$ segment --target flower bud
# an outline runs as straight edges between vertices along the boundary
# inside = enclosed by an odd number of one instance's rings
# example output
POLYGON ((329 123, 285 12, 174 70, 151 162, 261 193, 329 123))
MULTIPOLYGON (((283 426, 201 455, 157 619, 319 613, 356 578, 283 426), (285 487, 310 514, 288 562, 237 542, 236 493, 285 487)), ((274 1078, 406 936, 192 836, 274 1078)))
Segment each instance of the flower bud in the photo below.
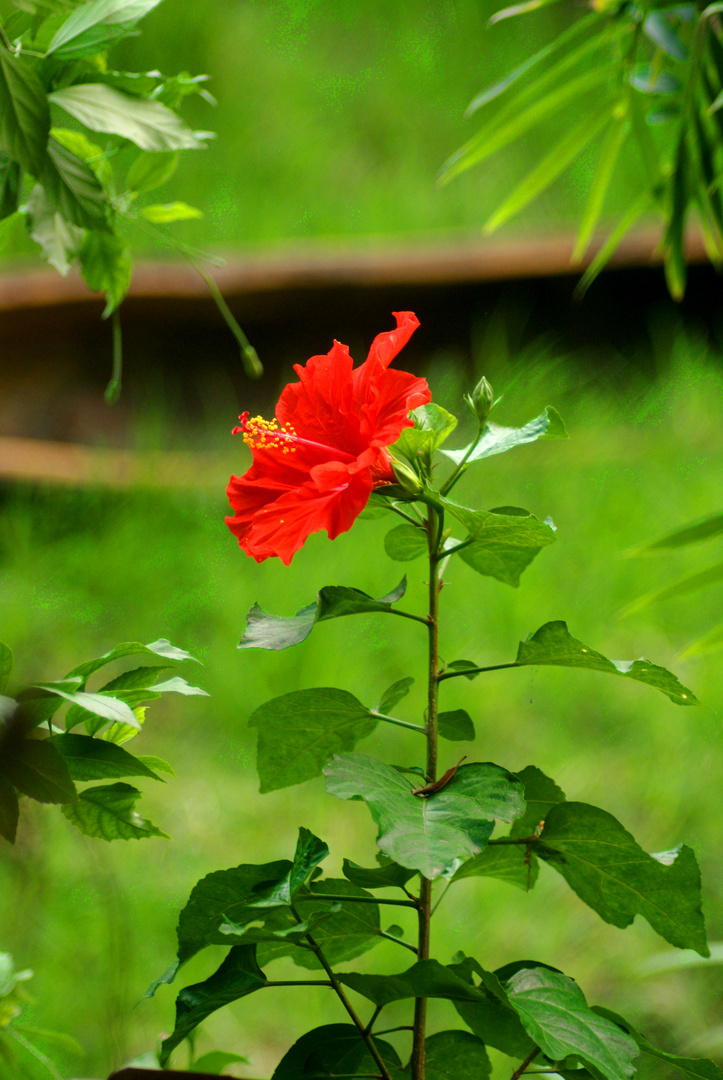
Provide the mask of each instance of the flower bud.
POLYGON ((482 427, 484 424, 494 404, 494 396, 492 388, 487 379, 483 376, 474 389, 471 394, 465 395, 465 399, 482 427))
POLYGON ((423 491, 423 486, 420 479, 410 466, 400 460, 392 458, 392 468, 399 485, 409 494, 413 496, 419 495, 423 491))

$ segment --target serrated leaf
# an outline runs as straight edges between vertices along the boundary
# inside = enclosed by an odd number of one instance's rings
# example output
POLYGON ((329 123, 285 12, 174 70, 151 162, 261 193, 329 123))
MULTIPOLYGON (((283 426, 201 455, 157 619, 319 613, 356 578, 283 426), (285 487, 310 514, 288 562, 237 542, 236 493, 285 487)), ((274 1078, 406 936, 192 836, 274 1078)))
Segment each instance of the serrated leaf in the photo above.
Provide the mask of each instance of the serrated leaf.
POLYGON ((428 798, 413 795, 409 783, 392 767, 368 755, 344 754, 334 757, 324 770, 328 792, 341 799, 364 799, 379 827, 377 842, 381 850, 400 865, 419 871, 430 880, 437 877, 458 860, 466 860, 484 848, 494 827, 494 818, 511 821, 523 811, 522 786, 510 772, 490 763, 478 763, 460 766, 446 786, 428 798))
POLYGON ((440 712, 438 718, 438 732, 440 737, 450 741, 471 741, 475 739, 475 729, 472 719, 464 709, 440 712))
POLYGON ((4 643, 0 641, 0 694, 4 694, 8 686, 13 669, 13 654, 11 649, 4 643))
POLYGON ((326 762, 338 751, 353 749, 357 742, 371 734, 378 721, 370 710, 348 692, 330 687, 290 692, 257 707, 250 717, 249 726, 258 729, 257 765, 261 794, 302 782, 320 775, 326 762))
POLYGON ((427 459, 447 438, 457 425, 457 418, 441 407, 432 403, 413 409, 409 416, 414 422, 414 427, 405 428, 397 441, 391 448, 392 455, 402 454, 413 465, 421 454, 427 459))
MULTIPOLYGON (((324 1077, 377 1074, 378 1067, 356 1027, 348 1024, 330 1024, 312 1029, 295 1042, 281 1060, 273 1073, 272 1080, 300 1080, 307 1077, 324 1077)), ((393 1080, 401 1080, 400 1060, 394 1049, 383 1040, 375 1037, 374 1043, 393 1080)))
POLYGON ((583 803, 563 802, 551 808, 546 816, 544 830, 534 846, 535 853, 561 875, 577 895, 605 921, 621 928, 628 927, 638 913, 668 942, 680 948, 690 948, 704 956, 709 955, 701 906, 700 872, 692 850, 683 844, 673 862, 666 865, 644 851, 612 815, 598 808, 583 803))
POLYGON ((407 581, 405 575, 399 584, 388 594, 376 600, 360 590, 339 586, 326 586, 317 595, 317 601, 301 609, 294 617, 277 616, 264 612, 256 603, 249 612, 245 631, 238 648, 262 648, 270 650, 281 650, 302 642, 308 637, 316 623, 348 615, 374 612, 395 613, 392 607, 405 593, 407 581))
POLYGON ((142 152, 134 161, 128 171, 126 182, 128 189, 136 194, 140 194, 154 189, 166 183, 176 171, 179 160, 179 153, 175 151, 163 151, 159 152, 142 152))
POLYGON ((263 987, 267 981, 256 960, 256 946, 234 946, 216 972, 205 981, 185 987, 179 994, 176 1001, 176 1019, 174 1032, 162 1042, 159 1057, 160 1066, 167 1064, 171 1051, 181 1042, 212 1012, 263 987))
POLYGON ((47 99, 61 108, 92 130, 117 135, 133 142, 144 151, 166 151, 204 148, 204 142, 171 110, 157 101, 132 97, 101 83, 82 83, 51 92, 47 99))
POLYGON ((155 224, 168 224, 176 221, 203 218, 203 212, 199 209, 183 202, 176 201, 168 204, 154 204, 143 207, 139 212, 142 217, 155 224))
POLYGON ((453 555, 458 549, 460 558, 482 576, 489 576, 513 587, 518 587, 522 573, 542 549, 555 541, 555 531, 526 510, 514 507, 504 507, 489 511, 473 511, 444 499, 444 504, 448 511, 468 529, 468 536, 459 548, 450 548, 453 555))
POLYGON ((17 213, 21 186, 22 172, 18 163, 13 161, 8 155, 0 150, 0 220, 4 220, 17 213))
POLYGON ((376 712, 387 714, 409 693, 409 690, 415 681, 413 677, 405 677, 396 681, 387 688, 375 710, 376 712))
POLYGON ((109 26, 136 22, 156 6, 161 0, 92 0, 72 12, 55 34, 47 49, 47 53, 53 53, 65 48, 67 50, 69 44, 95 27, 101 25, 109 26))
POLYGON ((0 774, 0 835, 14 845, 19 817, 19 808, 18 797, 12 784, 0 774))
POLYGON ((191 654, 174 646, 166 639, 160 639, 145 646, 138 642, 126 642, 118 645, 101 656, 85 662, 77 666, 68 674, 68 678, 78 676, 85 681, 92 674, 114 660, 140 654, 169 659, 175 661, 196 660, 191 654))
POLYGON ((157 780, 161 780, 151 768, 125 750, 111 742, 82 735, 62 734, 51 737, 48 741, 60 754, 68 767, 71 776, 74 780, 85 781, 132 776, 146 776, 157 780))
POLYGON ((359 866, 350 860, 344 858, 343 865, 343 872, 346 878, 356 886, 367 889, 394 887, 402 888, 410 879, 416 875, 416 871, 401 866, 386 858, 380 866, 369 868, 359 866))
POLYGON ((80 792, 76 800, 63 806, 62 811, 68 820, 84 834, 109 841, 117 839, 139 839, 152 837, 170 838, 165 833, 135 811, 134 806, 141 794, 139 790, 127 784, 121 782, 111 785, 101 785, 85 789, 80 792))
POLYGON ((616 1025, 594 1012, 588 1007, 582 992, 573 980, 562 974, 543 967, 518 970, 505 984, 510 1003, 520 1017, 523 1025, 531 1038, 546 1056, 556 1062, 573 1055, 608 1080, 625 1080, 636 1072, 633 1062, 640 1052, 636 1043, 616 1025))
POLYGON ((2 774, 5 779, 24 794, 42 803, 68 803, 76 798, 76 790, 65 762, 53 745, 50 739, 30 739, 15 740, 3 753, 2 766, 2 774))
POLYGON ((102 317, 107 318, 122 303, 130 284, 132 272, 132 263, 129 250, 122 239, 114 233, 95 229, 86 230, 85 237, 78 253, 83 279, 90 290, 104 292, 107 302, 102 317))
POLYGON ((272 907, 290 904, 297 891, 306 881, 312 870, 322 862, 329 854, 328 846, 306 828, 300 827, 294 858, 287 874, 267 889, 256 888, 255 899, 250 902, 250 906, 255 908, 272 907))
POLYGON ((566 796, 556 783, 535 766, 528 766, 515 774, 524 786, 524 794, 526 806, 525 813, 514 822, 509 836, 515 838, 531 836, 544 820, 550 809, 555 805, 566 801, 566 796))
POLYGON ((23 58, 17 57, 4 46, 0 44, 0 143, 9 156, 24 169, 37 177, 42 169, 45 160, 50 124, 50 112, 43 83, 23 58))
POLYGON ((539 864, 531 850, 527 850, 526 845, 488 845, 482 852, 462 864, 455 872, 451 880, 456 881, 470 877, 479 876, 499 879, 527 891, 533 888, 539 874, 539 864))
POLYGON ((352 973, 338 974, 337 979, 378 1006, 383 1006, 399 1000, 421 997, 446 999, 477 1004, 484 1001, 484 996, 479 989, 463 979, 449 967, 445 967, 435 960, 430 959, 414 963, 408 970, 395 975, 380 975, 352 973))
POLYGON ((58 212, 52 209, 47 198, 45 188, 40 184, 35 184, 26 201, 27 215, 27 226, 30 237, 38 244, 46 261, 52 265, 63 277, 67 276, 72 262, 77 256, 83 241, 84 230, 69 222, 58 212))
POLYGON ((68 221, 81 228, 98 229, 108 229, 107 216, 111 207, 95 173, 89 165, 52 136, 48 139, 46 159, 37 177, 44 187, 51 209, 58 212, 68 221))
POLYGON ((467 465, 491 456, 508 451, 518 446, 533 442, 541 438, 567 438, 567 432, 559 414, 553 406, 548 406, 539 416, 519 428, 509 428, 488 422, 480 440, 475 442, 471 451, 469 446, 459 450, 440 450, 442 454, 458 465, 466 458, 467 465))
POLYGON ((410 561, 428 553, 427 533, 421 528, 408 524, 402 524, 393 528, 384 538, 384 547, 388 556, 396 561, 410 561))
POLYGON ((454 1007, 467 1025, 485 1044, 513 1057, 526 1058, 535 1047, 522 1025, 519 1016, 512 1007, 497 974, 486 971, 473 959, 463 957, 461 962, 450 964, 448 969, 471 986, 475 986, 473 973, 481 977, 481 984, 476 987, 477 1000, 454 1000, 454 1007))
MULTIPOLYGON (((484 1044, 481 1039, 467 1031, 461 1030, 449 1030, 436 1033, 425 1039, 425 1080, 460 1080, 463 1076, 483 1080, 491 1074, 491 1064, 484 1044)), ((404 1069, 405 1075, 410 1073, 411 1063, 404 1069)))
POLYGON ((554 621, 545 624, 520 644, 515 662, 516 666, 537 665, 567 666, 604 672, 641 682, 658 689, 677 705, 697 705, 698 701, 690 690, 681 684, 671 672, 643 658, 632 661, 612 661, 571 636, 564 621, 554 621))

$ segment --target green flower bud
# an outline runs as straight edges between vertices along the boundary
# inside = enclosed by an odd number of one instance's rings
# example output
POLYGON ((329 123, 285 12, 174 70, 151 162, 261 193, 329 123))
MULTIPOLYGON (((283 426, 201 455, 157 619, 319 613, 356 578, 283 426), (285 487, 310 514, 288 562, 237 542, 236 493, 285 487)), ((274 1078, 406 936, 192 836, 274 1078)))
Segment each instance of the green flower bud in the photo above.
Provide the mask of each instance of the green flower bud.
POLYGON ((465 395, 465 399, 481 426, 485 423, 494 403, 494 396, 492 388, 487 379, 483 376, 474 389, 471 394, 465 395))
POLYGON ((399 485, 410 495, 414 496, 418 495, 422 492, 423 488, 421 480, 410 466, 403 462, 393 458, 392 461, 392 468, 399 485))

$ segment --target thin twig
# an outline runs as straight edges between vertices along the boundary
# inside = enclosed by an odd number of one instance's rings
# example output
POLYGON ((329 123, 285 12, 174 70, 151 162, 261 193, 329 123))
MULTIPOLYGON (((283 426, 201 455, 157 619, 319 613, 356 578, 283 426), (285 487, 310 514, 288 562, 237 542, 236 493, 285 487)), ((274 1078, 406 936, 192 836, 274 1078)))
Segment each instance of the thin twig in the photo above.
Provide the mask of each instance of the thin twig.
POLYGON ((516 661, 497 665, 487 666, 472 667, 451 671, 447 671, 438 676, 438 682, 461 676, 468 676, 485 672, 517 667, 522 666, 527 666, 516 661))
POLYGON ((413 945, 396 936, 384 931, 380 930, 377 932, 379 936, 396 943, 411 951, 416 955, 418 955, 418 949, 413 945))
POLYGON ((535 1047, 525 1060, 521 1064, 511 1075, 510 1080, 518 1080, 525 1072, 528 1067, 539 1053, 540 1052, 539 1047, 535 1047))
POLYGON ((391 899, 338 894, 325 893, 321 894, 308 893, 304 895, 304 900, 326 900, 344 902, 374 904, 383 904, 418 908, 418 903, 415 899, 409 900, 391 899))

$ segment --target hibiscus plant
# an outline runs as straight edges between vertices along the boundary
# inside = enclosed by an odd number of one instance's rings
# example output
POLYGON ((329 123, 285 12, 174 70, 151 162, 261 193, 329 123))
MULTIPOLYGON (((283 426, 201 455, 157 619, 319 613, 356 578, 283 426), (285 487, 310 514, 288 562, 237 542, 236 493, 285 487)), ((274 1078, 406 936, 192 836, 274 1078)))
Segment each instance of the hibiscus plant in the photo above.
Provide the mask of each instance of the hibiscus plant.
POLYGON ((647 660, 614 661, 573 637, 563 621, 549 621, 523 640, 508 663, 491 665, 480 658, 441 660, 438 620, 445 576, 458 558, 478 573, 514 587, 535 556, 556 539, 553 525, 516 506, 470 509, 451 497, 462 474, 490 457, 543 438, 566 438, 564 423, 552 406, 518 429, 489 421, 495 399, 484 378, 466 399, 477 423, 473 441, 458 450, 444 446, 458 421, 433 402, 426 380, 388 367, 419 324, 411 312, 396 313, 397 328, 375 338, 366 361, 357 368, 342 344, 296 368, 298 379, 283 390, 272 421, 243 414, 239 429, 254 458, 245 476, 232 478, 227 491, 235 514, 226 520, 244 552, 259 562, 276 556, 288 565, 311 533, 325 529, 331 539, 350 528, 361 513, 402 518, 385 538, 386 554, 398 562, 426 558, 427 611, 404 609, 405 579, 379 599, 350 586, 326 586, 294 617, 278 616, 252 607, 240 648, 279 650, 302 644, 318 622, 364 613, 402 618, 422 651, 427 675, 427 705, 418 724, 396 714, 414 679, 404 673, 370 706, 342 688, 294 689, 257 706, 249 721, 258 733, 258 770, 262 794, 322 776, 335 799, 365 802, 378 832, 376 865, 361 866, 345 858, 342 878, 323 875, 328 845, 302 826, 292 858, 213 871, 195 885, 179 917, 177 960, 147 991, 171 982, 186 962, 211 944, 229 948, 218 970, 177 994, 175 1028, 161 1045, 160 1064, 215 1010, 257 991, 289 984, 326 986, 339 1000, 341 1022, 314 1028, 292 1044, 274 1072, 275 1080, 362 1076, 395 1080, 487 1077, 491 1069, 488 1047, 509 1055, 511 1080, 539 1071, 582 1080, 627 1080, 644 1054, 687 1076, 723 1077, 713 1061, 680 1058, 656 1048, 621 1015, 589 1003, 573 978, 544 963, 514 957, 494 972, 470 954, 434 959, 430 930, 440 896, 463 878, 497 878, 531 891, 545 863, 603 920, 624 929, 640 914, 670 945, 708 955, 698 865, 688 846, 650 856, 606 809, 567 800, 561 788, 535 764, 500 765, 445 751, 447 744, 475 739, 474 721, 467 711, 444 709, 444 687, 451 678, 473 680, 489 670, 537 665, 571 666, 646 683, 680 706, 696 705, 696 698, 671 672, 647 660), (392 975, 348 970, 348 963, 384 939, 413 956, 392 975), (392 765, 354 748, 380 724, 395 725, 401 740, 392 765), (405 941, 400 927, 381 923, 382 910, 414 912, 417 940, 405 941), (450 1000, 460 1017, 459 1027, 443 1031, 428 1013, 437 999, 450 1000), (273 979, 273 963, 284 956, 301 968, 299 980, 273 979), (406 1023, 383 1023, 387 1005, 409 1001, 406 1023))

